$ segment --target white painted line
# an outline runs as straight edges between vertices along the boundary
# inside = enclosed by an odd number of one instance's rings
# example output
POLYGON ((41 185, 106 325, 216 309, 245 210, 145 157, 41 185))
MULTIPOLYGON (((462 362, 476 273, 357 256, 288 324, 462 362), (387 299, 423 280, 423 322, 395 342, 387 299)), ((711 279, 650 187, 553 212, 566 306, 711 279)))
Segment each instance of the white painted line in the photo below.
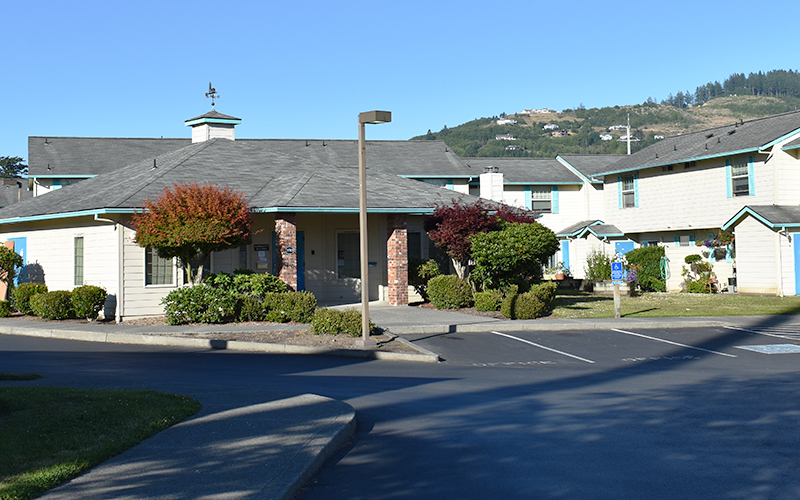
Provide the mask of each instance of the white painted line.
POLYGON ((594 361, 583 358, 564 352, 560 351, 544 346, 540 345, 524 339, 507 334, 495 331, 491 331, 490 333, 502 336, 525 343, 529 344, 542 349, 579 360, 587 363, 594 364, 594 361))
POLYGON ((790 340, 796 340, 798 339, 783 335, 767 333, 766 332, 747 329, 746 328, 727 326, 723 326, 723 328, 740 331, 755 334, 762 335, 790 340))
POLYGON ((736 358, 738 356, 734 355, 725 353, 706 349, 698 347, 674 342, 663 339, 658 338, 632 332, 630 332, 618 329, 610 329, 614 331, 621 333, 640 337, 660 342, 682 347, 706 352, 720 355, 730 357, 736 358))

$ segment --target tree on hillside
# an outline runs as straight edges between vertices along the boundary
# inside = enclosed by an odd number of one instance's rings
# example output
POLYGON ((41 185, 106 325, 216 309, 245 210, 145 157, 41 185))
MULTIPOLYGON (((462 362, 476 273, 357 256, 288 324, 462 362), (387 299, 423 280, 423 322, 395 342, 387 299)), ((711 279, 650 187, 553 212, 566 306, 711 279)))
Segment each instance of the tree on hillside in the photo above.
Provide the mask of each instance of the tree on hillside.
POLYGON ((203 274, 203 262, 212 252, 240 246, 250 242, 252 218, 244 195, 227 188, 193 183, 189 184, 174 185, 172 189, 166 188, 160 197, 154 202, 146 200, 143 212, 134 213, 133 220, 137 244, 145 248, 155 248, 161 258, 177 258, 186 271, 190 282, 199 285, 203 274), (201 261, 196 272, 192 270, 191 262, 194 258, 201 261))
POLYGON ((23 164, 24 160, 19 157, 2 156, 0 159, 0 177, 5 178, 15 178, 25 174, 27 174, 27 165, 23 164))

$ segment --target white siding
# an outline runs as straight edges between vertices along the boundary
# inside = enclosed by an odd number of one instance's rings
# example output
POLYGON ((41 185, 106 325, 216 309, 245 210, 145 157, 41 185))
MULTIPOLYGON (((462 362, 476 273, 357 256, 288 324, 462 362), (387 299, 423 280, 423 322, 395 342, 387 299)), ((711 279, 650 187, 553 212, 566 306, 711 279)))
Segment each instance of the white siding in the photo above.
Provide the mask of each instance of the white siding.
POLYGON ((735 227, 736 249, 737 284, 739 293, 780 294, 777 269, 780 264, 778 234, 751 217, 746 217, 735 227))
POLYGON ((123 319, 128 318, 130 319, 149 316, 159 316, 164 314, 163 306, 159 303, 170 291, 174 290, 182 277, 178 271, 177 265, 173 262, 173 285, 145 285, 145 250, 137 245, 134 240, 134 232, 128 227, 124 227, 123 234, 123 251, 124 283, 122 294, 121 308, 119 312, 123 319))

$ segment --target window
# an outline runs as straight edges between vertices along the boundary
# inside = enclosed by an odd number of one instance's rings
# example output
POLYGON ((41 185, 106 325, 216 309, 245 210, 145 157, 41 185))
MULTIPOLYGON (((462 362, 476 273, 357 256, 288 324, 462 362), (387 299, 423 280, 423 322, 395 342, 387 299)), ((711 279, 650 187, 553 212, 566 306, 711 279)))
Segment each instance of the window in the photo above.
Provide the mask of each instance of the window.
POLYGON ((407 241, 408 259, 422 259, 421 246, 421 232, 407 232, 407 241))
POLYGON ((173 284, 173 259, 165 259, 158 256, 156 249, 152 248, 145 249, 145 285, 169 285, 173 284))
POLYGON ((629 208, 637 206, 636 192, 637 176, 634 174, 630 174, 621 176, 621 208, 629 208))
POLYGON ((361 275, 360 264, 360 240, 359 233, 355 232, 345 232, 337 234, 337 278, 353 278, 360 279, 361 275))
POLYGON ((84 283, 84 236, 76 236, 74 239, 74 286, 82 286, 84 283))
POLYGON ((731 187, 733 196, 745 196, 749 195, 749 188, 748 163, 741 158, 735 158, 731 165, 731 187))
POLYGON ((530 202, 529 209, 539 212, 546 213, 551 213, 552 209, 552 189, 549 187, 544 188, 536 187, 530 187, 530 202))

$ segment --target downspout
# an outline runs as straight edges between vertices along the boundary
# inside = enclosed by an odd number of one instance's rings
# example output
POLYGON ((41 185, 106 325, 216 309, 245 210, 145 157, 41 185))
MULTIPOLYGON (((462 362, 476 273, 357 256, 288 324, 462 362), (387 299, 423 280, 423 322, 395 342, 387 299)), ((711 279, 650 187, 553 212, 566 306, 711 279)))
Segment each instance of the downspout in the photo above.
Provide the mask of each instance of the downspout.
POLYGON ((784 295, 783 283, 782 254, 781 236, 788 236, 785 225, 778 231, 776 241, 776 246, 777 256, 776 263, 778 276, 778 296, 783 297, 784 295))
POLYGON ((114 224, 114 230, 117 234, 116 244, 117 246, 117 289, 116 296, 115 319, 116 324, 122 322, 122 301, 123 279, 123 254, 122 250, 123 240, 123 231, 118 230, 119 222, 114 220, 99 217, 98 214, 94 214, 94 221, 106 222, 114 224))

